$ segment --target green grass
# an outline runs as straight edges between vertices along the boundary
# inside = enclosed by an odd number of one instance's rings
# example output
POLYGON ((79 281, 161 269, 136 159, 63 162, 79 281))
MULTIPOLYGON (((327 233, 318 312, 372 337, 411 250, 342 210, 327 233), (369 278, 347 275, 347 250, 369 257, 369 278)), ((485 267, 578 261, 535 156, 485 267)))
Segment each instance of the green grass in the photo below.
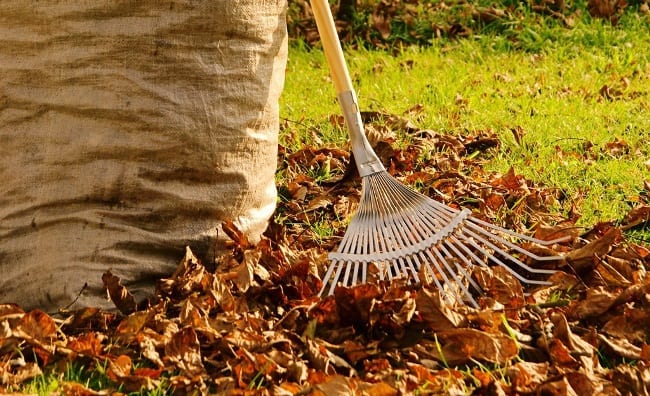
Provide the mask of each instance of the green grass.
MULTIPOLYGON (((102 364, 97 363, 88 367, 76 361, 63 364, 63 368, 59 367, 52 367, 43 374, 35 378, 21 386, 20 392, 26 394, 41 395, 45 396, 53 394, 61 394, 64 390, 64 384, 69 383, 77 383, 89 389, 98 390, 104 390, 111 389, 118 392, 125 392, 121 387, 116 385, 106 374, 106 363, 102 364)), ((157 387, 150 391, 132 392, 126 394, 133 396, 144 395, 154 396, 170 394, 171 388, 167 381, 163 379, 157 387)))
MULTIPOLYGON (((517 173, 544 185, 560 189, 567 198, 559 211, 566 215, 574 204, 582 216, 577 224, 589 227, 597 222, 621 219, 637 202, 645 180, 650 180, 650 116, 650 31, 648 20, 635 15, 626 15, 617 27, 603 21, 587 19, 577 21, 573 30, 552 23, 529 26, 519 36, 538 43, 513 43, 507 36, 484 33, 471 39, 434 41, 430 47, 406 47, 390 52, 364 49, 346 50, 346 56, 362 110, 380 110, 395 114, 402 114, 417 103, 424 105, 425 112, 411 118, 419 127, 451 135, 493 130, 503 142, 499 150, 486 165, 488 171, 505 172, 512 166, 517 173), (618 153, 611 145, 616 139, 626 142, 627 149, 618 153), (511 131, 514 127, 524 132, 521 144, 516 144, 511 131)), ((340 113, 322 52, 297 42, 291 46, 284 94, 281 101, 283 118, 290 121, 280 140, 291 149, 306 144, 343 146, 347 133, 331 125, 328 116, 340 113)))

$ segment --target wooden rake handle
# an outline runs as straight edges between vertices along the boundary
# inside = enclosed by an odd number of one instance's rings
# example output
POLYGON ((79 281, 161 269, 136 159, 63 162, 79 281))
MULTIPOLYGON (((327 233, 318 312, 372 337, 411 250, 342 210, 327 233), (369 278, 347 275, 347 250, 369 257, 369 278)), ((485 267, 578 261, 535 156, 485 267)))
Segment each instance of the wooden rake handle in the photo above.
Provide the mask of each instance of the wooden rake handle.
POLYGON ((348 127, 352 149, 357 167, 362 178, 385 170, 385 169, 366 138, 356 96, 345 61, 332 14, 327 0, 311 0, 311 5, 319 32, 324 51, 345 120, 348 127))
POLYGON ((339 40, 332 14, 327 0, 311 0, 311 4, 324 51, 330 70, 335 88, 338 94, 350 91, 354 91, 351 80, 345 61, 344 55, 339 40))

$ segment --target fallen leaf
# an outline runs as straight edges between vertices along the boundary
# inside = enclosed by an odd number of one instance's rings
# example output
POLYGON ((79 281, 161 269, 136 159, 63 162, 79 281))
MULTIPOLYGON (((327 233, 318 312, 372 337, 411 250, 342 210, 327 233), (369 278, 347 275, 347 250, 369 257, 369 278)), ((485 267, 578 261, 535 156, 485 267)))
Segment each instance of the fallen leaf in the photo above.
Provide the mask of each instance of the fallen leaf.
POLYGON ((571 268, 579 274, 582 274, 595 268, 599 258, 603 258, 612 248, 613 244, 620 240, 622 234, 620 228, 613 228, 608 231, 600 238, 589 243, 581 248, 570 251, 565 257, 571 268))
POLYGON ((548 376, 549 366, 548 362, 540 363, 524 362, 519 362, 507 369, 506 374, 507 378, 511 381, 512 385, 517 392, 526 393, 532 393, 542 384, 547 381, 548 376))
POLYGON ((441 346, 440 350, 429 343, 429 347, 431 350, 432 355, 436 356, 438 360, 450 365, 455 366, 469 363, 475 360, 499 364, 504 364, 517 356, 519 351, 516 342, 508 336, 500 334, 489 334, 485 332, 467 328, 449 329, 436 332, 437 339, 441 346))
POLYGON ((467 320, 466 316, 454 311, 450 305, 445 303, 441 296, 439 291, 433 291, 423 288, 417 294, 415 298, 416 308, 422 320, 430 331, 436 331, 463 327, 467 325, 467 320))
POLYGON ((113 274, 108 270, 102 276, 103 287, 110 299, 122 314, 128 315, 129 314, 136 311, 137 305, 133 296, 128 290, 128 289, 121 284, 121 279, 113 274))
POLYGON ((178 368, 191 377, 204 375, 205 371, 200 353, 201 347, 196 332, 190 327, 185 327, 172 336, 169 342, 165 347, 165 358, 176 365, 178 368))

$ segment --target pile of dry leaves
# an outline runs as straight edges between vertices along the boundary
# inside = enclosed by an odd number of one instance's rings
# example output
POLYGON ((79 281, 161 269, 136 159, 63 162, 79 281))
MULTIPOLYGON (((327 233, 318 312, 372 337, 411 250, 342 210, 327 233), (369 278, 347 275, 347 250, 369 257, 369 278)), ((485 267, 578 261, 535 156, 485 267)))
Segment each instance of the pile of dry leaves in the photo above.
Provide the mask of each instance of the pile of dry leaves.
MULTIPOLYGON (((61 383, 64 394, 91 395, 156 389, 163 380, 175 394, 380 395, 423 394, 526 395, 633 395, 650 393, 650 249, 625 241, 621 230, 649 224, 650 205, 639 204, 619 226, 603 222, 584 232, 573 226, 574 219, 560 219, 549 210, 562 197, 555 191, 534 184, 512 171, 504 175, 486 173, 480 164, 500 142, 490 131, 455 138, 416 128, 403 118, 376 113, 365 113, 369 134, 389 172, 433 198, 454 206, 465 206, 489 220, 501 213, 502 224, 521 232, 531 229, 542 239, 570 236, 570 241, 551 249, 567 258, 557 264, 549 286, 526 291, 518 281, 498 267, 480 272, 486 292, 480 299, 482 309, 446 306, 435 287, 393 282, 337 289, 332 297, 318 298, 328 251, 333 249, 345 230, 343 222, 356 209, 359 199, 359 179, 348 150, 306 148, 295 153, 280 149, 280 168, 286 176, 278 214, 284 225, 272 224, 260 244, 253 245, 230 223, 223 228, 232 239, 231 252, 220 259, 215 271, 210 271, 188 250, 174 274, 160 282, 155 299, 138 305, 117 277, 106 272, 102 282, 118 310, 109 313, 92 307, 55 318, 38 310, 26 312, 16 305, 0 305, 0 392, 8 392, 47 370, 62 372, 67 364, 77 361, 92 370, 105 370, 113 389, 93 390, 80 383, 61 383), (411 136, 413 144, 401 149, 390 136, 396 129, 411 136), (332 226, 332 236, 314 236, 313 224, 320 221, 332 226)), ((543 254, 552 253, 540 247, 526 246, 543 254)))

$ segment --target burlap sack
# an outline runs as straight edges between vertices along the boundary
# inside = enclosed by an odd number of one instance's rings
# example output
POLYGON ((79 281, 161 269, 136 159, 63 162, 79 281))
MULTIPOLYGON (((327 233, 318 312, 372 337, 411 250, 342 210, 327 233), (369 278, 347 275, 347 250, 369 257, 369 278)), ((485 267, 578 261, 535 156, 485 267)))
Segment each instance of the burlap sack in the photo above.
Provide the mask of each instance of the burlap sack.
POLYGON ((138 297, 151 292, 157 279, 172 273, 188 244, 209 261, 215 241, 221 238, 220 220, 231 219, 254 240, 264 229, 276 203, 274 176, 277 149, 278 99, 283 85, 286 57, 285 0, 183 0, 173 1, 60 0, 2 0, 0 15, 0 302, 16 302, 27 308, 39 307, 50 310, 66 306, 107 306, 100 275, 110 268, 138 297))

